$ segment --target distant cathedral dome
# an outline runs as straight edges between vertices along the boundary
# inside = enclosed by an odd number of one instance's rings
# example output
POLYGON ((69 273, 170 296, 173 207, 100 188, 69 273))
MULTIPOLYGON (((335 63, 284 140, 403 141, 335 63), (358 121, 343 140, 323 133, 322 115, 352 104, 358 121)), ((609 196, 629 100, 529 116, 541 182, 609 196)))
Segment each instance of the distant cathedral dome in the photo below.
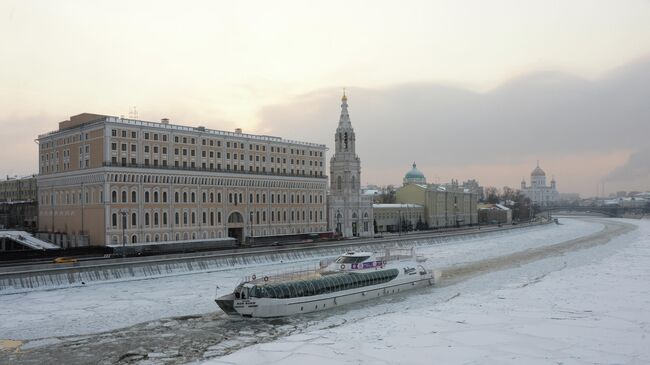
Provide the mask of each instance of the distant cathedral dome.
POLYGON ((426 179, 424 175, 421 171, 417 169, 415 162, 414 162, 412 166, 412 169, 407 172, 404 177, 404 185, 411 184, 426 184, 426 179))
POLYGON ((531 176, 546 176, 545 172, 539 167, 539 163, 536 168, 531 172, 531 176))

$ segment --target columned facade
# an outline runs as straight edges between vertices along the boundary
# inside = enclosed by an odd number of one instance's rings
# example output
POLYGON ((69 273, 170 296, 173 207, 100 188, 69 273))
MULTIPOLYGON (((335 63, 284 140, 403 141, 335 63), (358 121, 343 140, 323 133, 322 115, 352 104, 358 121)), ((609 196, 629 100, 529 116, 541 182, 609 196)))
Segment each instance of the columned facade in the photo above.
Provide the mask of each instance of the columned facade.
POLYGON ((343 237, 370 237, 374 235, 373 220, 372 197, 361 195, 360 182, 361 169, 360 160, 355 151, 356 140, 348 112, 347 98, 344 93, 342 98, 341 113, 335 136, 335 152, 330 161, 330 193, 328 197, 328 221, 331 230, 343 237))

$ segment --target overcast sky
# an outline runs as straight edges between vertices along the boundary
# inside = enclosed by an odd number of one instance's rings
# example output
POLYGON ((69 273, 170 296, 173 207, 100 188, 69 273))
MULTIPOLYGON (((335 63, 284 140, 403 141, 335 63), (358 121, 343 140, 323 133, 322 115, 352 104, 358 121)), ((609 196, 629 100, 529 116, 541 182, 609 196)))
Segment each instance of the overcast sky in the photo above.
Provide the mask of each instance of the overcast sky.
POLYGON ((35 136, 57 128, 56 123, 82 111, 125 116, 136 105, 141 119, 158 120, 165 116, 178 123, 230 130, 241 126, 246 132, 271 134, 332 145, 339 111, 341 87, 348 87, 352 123, 356 129, 364 183, 398 183, 414 159, 431 182, 475 178, 485 185, 518 187, 522 177, 527 177, 538 159, 549 176, 555 175, 560 191, 594 195, 599 181, 606 181, 606 190, 627 189, 650 190, 648 135, 650 131, 650 1, 353 1, 168 2, 160 1, 0 1, 0 161, 0 174, 27 174, 37 171, 35 136))

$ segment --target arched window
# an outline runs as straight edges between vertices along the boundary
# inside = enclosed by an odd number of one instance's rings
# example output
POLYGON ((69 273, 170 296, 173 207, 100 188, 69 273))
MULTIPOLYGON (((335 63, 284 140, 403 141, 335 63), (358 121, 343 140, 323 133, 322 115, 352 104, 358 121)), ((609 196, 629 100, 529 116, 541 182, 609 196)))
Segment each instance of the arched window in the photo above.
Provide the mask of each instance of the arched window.
POLYGON ((112 225, 113 227, 117 227, 117 215, 118 214, 114 213, 112 215, 112 225))
POLYGON ((158 226, 159 224, 159 214, 160 213, 156 212, 154 214, 154 226, 158 226))
POLYGON ((342 188, 342 178, 343 177, 339 176, 337 178, 337 190, 341 190, 342 188))
POLYGON ((163 203, 167 203, 167 193, 168 192, 164 191, 162 193, 162 201, 163 203))
POLYGON ((150 218, 149 213, 145 213, 145 223, 144 221, 145 226, 149 226, 150 224, 150 218))
POLYGON ((165 212, 163 212, 162 219, 163 217, 163 221, 162 222, 165 227, 167 224, 167 213, 165 212))
POLYGON ((136 191, 132 191, 131 194, 131 199, 132 203, 136 203, 137 201, 137 195, 136 191))
POLYGON ((191 202, 194 203, 195 203, 196 199, 194 198, 196 197, 194 192, 192 192, 191 195, 191 202))
POLYGON ((137 236, 135 235, 134 234, 131 238, 131 243, 135 244, 136 242, 137 244, 137 236))
POLYGON ((187 203, 188 199, 187 192, 183 192, 183 202, 186 203, 187 203))
POLYGON ((123 203, 127 203, 127 193, 126 191, 122 191, 122 192, 121 196, 122 200, 121 202, 123 203))
POLYGON ((175 192, 175 203, 179 203, 179 192, 175 192))
POLYGON ((202 202, 205 203, 207 202, 207 194, 208 193, 204 192, 202 194, 202 202))
POLYGON ((112 198, 111 199, 112 203, 117 203, 117 191, 112 191, 112 195, 111 193, 112 198))
POLYGON ((144 199, 145 203, 149 203, 150 201, 150 195, 149 191, 145 191, 144 199))
POLYGON ((212 191, 210 194, 210 202, 213 203, 214 203, 214 194, 212 191))
POLYGON ((153 195, 153 199, 154 203, 158 203, 159 201, 159 195, 158 191, 154 191, 153 195))
POLYGON ((192 212, 191 215, 191 223, 193 226, 196 222, 196 216, 195 212, 192 212))
POLYGON ((136 213, 132 213, 131 218, 131 225, 132 227, 136 227, 137 225, 137 217, 136 213))
POLYGON ((179 225, 179 213, 177 212, 175 212, 175 224, 178 225, 179 225))
POLYGON ((188 224, 188 214, 189 213, 185 212, 183 214, 183 224, 186 225, 188 224))

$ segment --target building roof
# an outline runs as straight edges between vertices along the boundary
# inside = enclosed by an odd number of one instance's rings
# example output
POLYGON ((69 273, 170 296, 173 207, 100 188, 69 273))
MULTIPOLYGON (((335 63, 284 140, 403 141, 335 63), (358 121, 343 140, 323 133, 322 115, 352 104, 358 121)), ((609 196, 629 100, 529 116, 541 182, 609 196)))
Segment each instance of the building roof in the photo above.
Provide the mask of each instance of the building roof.
POLYGON ((397 203, 399 204, 373 204, 373 209, 390 208, 395 208, 412 209, 423 208, 423 206, 418 204, 401 204, 397 203))

